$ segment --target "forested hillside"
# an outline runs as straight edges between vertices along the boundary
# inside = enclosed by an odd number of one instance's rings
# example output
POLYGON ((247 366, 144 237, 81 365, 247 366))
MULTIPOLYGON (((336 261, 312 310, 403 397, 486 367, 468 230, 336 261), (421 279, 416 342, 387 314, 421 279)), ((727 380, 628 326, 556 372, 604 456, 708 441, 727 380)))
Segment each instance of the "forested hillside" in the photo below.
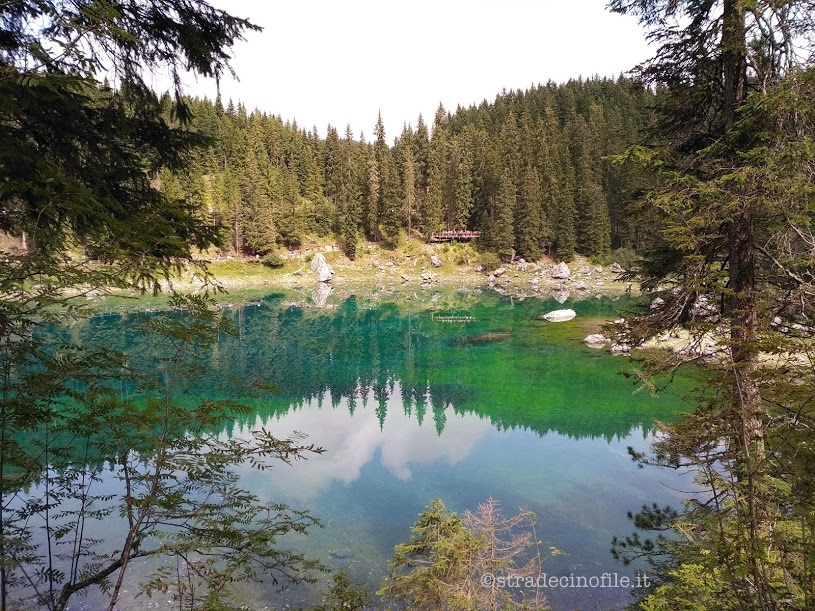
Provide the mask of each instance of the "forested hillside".
POLYGON ((160 184, 166 195, 194 200, 214 224, 221 226, 225 251, 248 255, 268 253, 278 246, 295 247, 308 235, 337 236, 352 259, 359 239, 396 243, 402 235, 423 238, 443 229, 468 229, 482 231, 482 246, 506 257, 514 253, 532 260, 548 252, 568 261, 576 251, 586 255, 603 255, 612 248, 641 246, 644 238, 631 210, 632 202, 647 180, 635 169, 607 158, 641 141, 655 94, 622 77, 616 80, 595 78, 534 87, 524 92, 504 92, 493 102, 449 112, 440 106, 430 125, 421 117, 390 142, 380 117, 372 119, 372 139, 328 126, 326 138, 275 116, 220 101, 191 100, 194 117, 189 128, 211 138, 209 147, 196 154, 183 172, 161 171, 160 184))

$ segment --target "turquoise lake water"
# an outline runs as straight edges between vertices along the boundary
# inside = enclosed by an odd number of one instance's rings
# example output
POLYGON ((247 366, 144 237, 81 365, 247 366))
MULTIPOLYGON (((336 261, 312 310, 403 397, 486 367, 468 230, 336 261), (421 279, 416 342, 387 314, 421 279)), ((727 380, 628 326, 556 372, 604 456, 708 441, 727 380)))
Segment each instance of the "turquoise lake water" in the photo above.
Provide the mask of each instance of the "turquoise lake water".
MULTIPOLYGON (((252 304, 224 309, 240 335, 223 337, 208 359, 212 378, 198 381, 202 394, 216 384, 239 386, 255 380, 276 385, 276 395, 252 400, 254 414, 228 425, 229 435, 246 435, 261 424, 281 438, 299 430, 327 452, 291 466, 279 465, 269 472, 242 472, 242 484, 262 499, 310 509, 326 527, 290 544, 336 568, 345 568, 354 580, 378 588, 395 544, 407 540, 418 513, 437 496, 452 510, 474 509, 489 497, 498 499, 507 515, 526 508, 537 514, 539 539, 567 553, 544 563, 547 575, 597 577, 607 572, 633 577, 634 569, 613 561, 609 551, 611 537, 632 532, 626 513, 652 503, 678 505, 691 484, 687 475, 640 468, 628 457, 627 447, 647 450, 656 420, 669 421, 686 405, 681 398, 692 384, 682 380, 657 397, 635 392, 631 381, 618 372, 632 366, 631 361, 586 348, 581 341, 601 319, 614 319, 625 302, 600 299, 565 304, 528 298, 520 302, 490 292, 479 295, 436 295, 398 303, 350 298, 330 303, 327 310, 290 302, 285 295, 272 294, 252 304), (579 315, 572 321, 555 325, 535 319, 540 313, 571 306, 579 315)), ((554 609, 615 609, 633 600, 625 588, 570 589, 558 587, 545 592, 554 609)), ((82 329, 84 339, 121 347, 135 356, 149 352, 125 315, 98 316, 82 329)), ((314 587, 296 587, 281 595, 262 585, 244 590, 247 602, 265 608, 316 602, 314 587)), ((93 597, 76 608, 93 608, 93 597)), ((139 598, 133 607, 152 608, 139 598)))

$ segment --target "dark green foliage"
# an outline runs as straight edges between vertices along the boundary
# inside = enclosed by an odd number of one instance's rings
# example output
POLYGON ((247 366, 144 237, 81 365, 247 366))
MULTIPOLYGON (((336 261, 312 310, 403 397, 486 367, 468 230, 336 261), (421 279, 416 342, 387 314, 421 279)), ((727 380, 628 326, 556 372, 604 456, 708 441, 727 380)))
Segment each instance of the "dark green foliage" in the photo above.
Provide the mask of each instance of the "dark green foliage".
POLYGON ((60 342, 48 341, 44 330, 87 316, 82 297, 113 287, 152 288, 203 249, 219 242, 218 229, 229 228, 236 248, 267 249, 274 238, 257 230, 265 222, 271 183, 243 108, 208 107, 199 119, 202 129, 190 128, 191 101, 182 97, 180 74, 186 70, 208 77, 228 71, 229 47, 253 26, 199 0, 125 0, 113 3, 81 0, 70 2, 11 2, 0 6, 0 112, 0 230, 23 237, 26 253, 0 255, 0 608, 64 608, 93 587, 110 595, 109 609, 118 606, 130 564, 152 556, 156 570, 141 589, 172 593, 182 608, 217 607, 229 596, 229 583, 263 577, 278 582, 306 579, 319 564, 279 547, 278 537, 318 524, 311 515, 280 505, 268 506, 237 486, 236 467, 266 467, 268 459, 287 461, 319 449, 303 445, 298 438, 280 440, 261 430, 249 439, 226 439, 217 434, 220 422, 245 409, 238 401, 191 400, 189 382, 207 371, 201 357, 228 328, 203 296, 172 303, 192 315, 183 320, 170 314, 145 321, 145 331, 163 343, 163 351, 127 359, 108 349, 86 350, 72 337, 60 342), (142 77, 161 68, 174 78, 173 98, 152 93, 142 77), (234 125, 223 146, 238 163, 228 169, 224 155, 198 148, 234 125), (120 531, 108 540, 88 538, 85 524, 101 521, 120 531), (95 79, 101 73, 115 75, 116 91, 95 79), (106 265, 77 260, 76 251, 83 250, 106 265), (252 228, 244 224, 249 215, 260 221, 252 228), (122 397, 123 382, 135 392, 122 397), (104 471, 108 479, 103 490, 99 484, 104 471))
POLYGON ((501 176, 500 186, 492 214, 493 220, 489 235, 489 243, 499 256, 509 259, 514 255, 514 219, 517 200, 515 183, 508 168, 501 176))
POLYGON ((323 604, 310 607, 308 611, 362 611, 363 608, 370 603, 371 597, 361 584, 353 585, 348 575, 344 570, 340 570, 332 576, 332 586, 325 592, 323 604))
POLYGON ((282 268, 285 264, 285 260, 279 253, 273 252, 263 257, 261 261, 264 266, 274 269, 282 268))
POLYGON ((440 106, 433 121, 432 135, 421 117, 414 132, 408 125, 393 146, 388 146, 381 117, 374 123, 374 142, 355 141, 348 129, 343 139, 330 125, 325 140, 270 115, 254 112, 247 116, 242 107, 219 114, 209 101, 189 100, 193 131, 214 138, 209 150, 196 156, 188 167, 188 179, 179 182, 186 200, 197 202, 220 228, 230 251, 248 254, 262 253, 276 244, 298 246, 305 236, 335 234, 342 243, 349 243, 351 234, 394 245, 404 230, 429 239, 433 232, 445 229, 472 229, 494 234, 502 174, 506 171, 519 199, 510 224, 502 220, 502 253, 506 255, 514 247, 531 259, 556 250, 559 258, 569 260, 576 251, 589 255, 600 255, 615 247, 645 245, 650 230, 632 211, 632 202, 653 176, 640 165, 603 161, 606 156, 619 154, 638 141, 639 133, 649 119, 648 107, 655 95, 623 78, 616 81, 598 79, 540 86, 524 92, 505 92, 490 105, 458 109, 453 116, 440 106), (538 203, 526 205, 530 196, 538 203))
POLYGON ((491 252, 485 252, 480 255, 479 259, 479 263, 482 267, 485 272, 489 272, 493 271, 501 266, 501 261, 498 256, 491 252))
POLYGON ((680 357, 649 363, 649 370, 673 369, 700 358, 699 343, 715 336, 717 352, 702 399, 694 411, 667 428, 654 447, 654 456, 635 458, 674 468, 692 467, 705 493, 676 514, 645 511, 636 524, 645 530, 671 526, 679 537, 665 542, 631 537, 615 546, 626 557, 659 555, 661 584, 639 605, 643 609, 667 609, 680 600, 685 608, 781 610, 813 608, 815 506, 810 468, 803 463, 812 459, 813 315, 813 172, 815 168, 815 88, 815 5, 807 0, 778 2, 733 0, 708 2, 612 1, 612 9, 637 15, 659 45, 656 56, 637 70, 649 82, 669 87, 658 96, 661 106, 657 128, 652 134, 658 149, 632 148, 621 162, 644 162, 660 171, 640 210, 654 230, 652 246, 640 269, 643 286, 663 298, 663 304, 629 319, 624 341, 633 343, 678 329, 689 337, 689 348, 680 357))
POLYGON ((26 236, 29 249, 54 254, 78 242, 109 259, 139 258, 144 267, 166 264, 172 257, 189 257, 189 247, 207 247, 216 237, 212 227, 202 221, 197 208, 187 200, 166 196, 151 187, 150 174, 164 167, 181 168, 199 138, 167 117, 188 120, 190 110, 177 86, 174 102, 160 100, 144 85, 142 68, 169 67, 174 76, 185 67, 207 76, 220 74, 227 68, 225 48, 233 43, 250 24, 198 1, 161 0, 150 3, 132 0, 111 4, 83 0, 74 3, 18 2, 2 7, 3 33, 0 42, 0 116, 0 179, 3 183, 1 230, 26 236), (117 76, 118 90, 114 92, 93 80, 98 71, 112 69, 117 76))
POLYGON ((516 234, 516 251, 523 257, 529 260, 538 260, 542 254, 542 244, 544 240, 542 204, 543 204, 540 180, 537 171, 528 165, 523 174, 520 193, 515 214, 516 234))

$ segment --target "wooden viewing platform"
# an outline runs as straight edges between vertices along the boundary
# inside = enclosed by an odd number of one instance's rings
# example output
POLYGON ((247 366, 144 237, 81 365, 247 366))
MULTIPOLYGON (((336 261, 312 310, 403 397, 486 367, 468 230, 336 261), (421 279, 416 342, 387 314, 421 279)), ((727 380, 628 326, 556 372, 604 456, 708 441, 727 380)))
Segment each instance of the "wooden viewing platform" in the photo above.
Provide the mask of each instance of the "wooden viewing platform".
POLYGON ((444 241, 463 241, 475 239, 481 236, 481 231, 457 230, 449 230, 447 231, 433 232, 431 236, 431 241, 437 242, 444 241))

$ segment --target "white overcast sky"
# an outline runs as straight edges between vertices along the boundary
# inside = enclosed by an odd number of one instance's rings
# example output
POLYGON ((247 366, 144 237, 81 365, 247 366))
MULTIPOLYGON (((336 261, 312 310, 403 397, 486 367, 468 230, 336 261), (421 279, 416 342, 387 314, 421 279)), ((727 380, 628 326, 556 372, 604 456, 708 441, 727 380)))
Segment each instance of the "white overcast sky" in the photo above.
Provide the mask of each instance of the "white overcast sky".
MULTIPOLYGON (((400 134, 404 123, 415 124, 420 112, 430 124, 440 101, 449 110, 494 99, 503 89, 525 89, 535 84, 596 75, 615 77, 649 56, 642 29, 631 17, 612 14, 605 9, 605 0, 212 0, 211 4, 265 28, 261 33, 248 33, 247 40, 234 47, 232 64, 240 80, 225 79, 221 84, 222 97, 274 114, 310 130, 315 125, 322 136, 330 123, 342 133, 349 122, 357 138, 362 130, 369 140, 379 110, 382 114, 388 142, 400 134)), ((186 78, 188 93, 215 98, 215 83, 186 78)))

